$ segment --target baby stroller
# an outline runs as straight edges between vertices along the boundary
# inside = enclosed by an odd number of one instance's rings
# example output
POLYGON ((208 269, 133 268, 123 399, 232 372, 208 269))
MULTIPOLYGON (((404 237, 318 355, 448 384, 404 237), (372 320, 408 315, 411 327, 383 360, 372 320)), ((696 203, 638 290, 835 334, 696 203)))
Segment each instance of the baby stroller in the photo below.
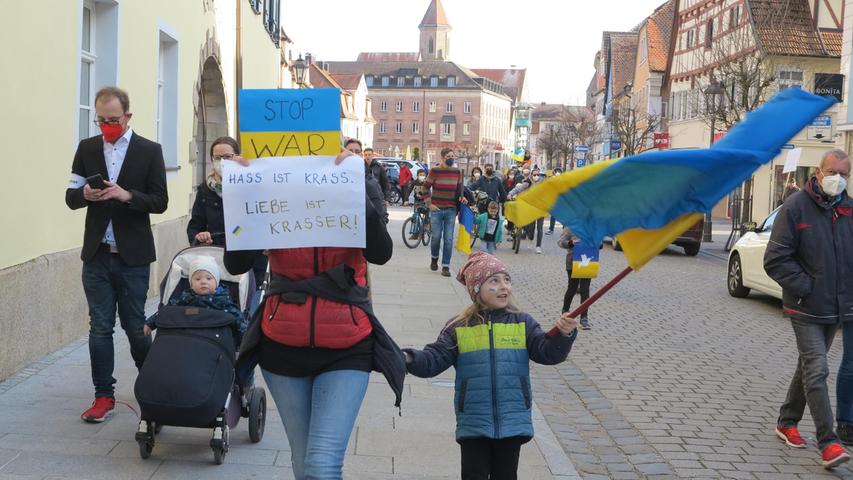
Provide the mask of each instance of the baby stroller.
POLYGON ((233 315, 221 311, 190 306, 169 306, 169 300, 178 297, 189 288, 188 272, 193 260, 201 256, 212 257, 218 263, 221 274, 220 285, 227 287, 233 299, 249 319, 253 304, 257 305, 254 275, 252 271, 236 276, 228 274, 223 263, 224 249, 216 246, 187 247, 175 256, 169 270, 161 283, 156 336, 135 384, 135 396, 141 408, 141 417, 135 438, 142 458, 149 458, 155 443, 155 436, 164 425, 197 428, 212 428, 211 447, 216 465, 222 464, 229 447, 230 431, 236 427, 241 416, 249 419, 249 437, 254 444, 263 438, 266 415, 266 392, 261 386, 242 389, 235 379, 235 364, 238 339, 234 339, 233 315))

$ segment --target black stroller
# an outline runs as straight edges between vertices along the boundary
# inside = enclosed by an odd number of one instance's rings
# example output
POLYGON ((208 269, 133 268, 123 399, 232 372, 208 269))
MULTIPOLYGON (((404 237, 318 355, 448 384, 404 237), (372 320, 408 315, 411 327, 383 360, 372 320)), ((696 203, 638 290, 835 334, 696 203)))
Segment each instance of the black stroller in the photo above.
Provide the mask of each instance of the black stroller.
POLYGON ((191 263, 200 256, 212 257, 218 263, 221 274, 221 285, 228 288, 233 299, 248 318, 257 302, 254 276, 251 271, 238 276, 228 274, 223 264, 224 248, 212 246, 186 248, 177 254, 160 286, 160 304, 158 309, 157 334, 135 384, 135 396, 141 408, 141 418, 135 438, 142 458, 150 458, 155 442, 155 435, 165 425, 172 426, 214 429, 210 443, 216 464, 222 464, 229 447, 230 431, 236 427, 241 416, 249 419, 249 437, 254 444, 262 440, 266 416, 266 393, 262 387, 248 387, 243 390, 236 380, 235 367, 237 344, 232 328, 233 316, 225 312, 190 306, 169 306, 168 300, 176 298, 189 287, 188 274, 191 263))

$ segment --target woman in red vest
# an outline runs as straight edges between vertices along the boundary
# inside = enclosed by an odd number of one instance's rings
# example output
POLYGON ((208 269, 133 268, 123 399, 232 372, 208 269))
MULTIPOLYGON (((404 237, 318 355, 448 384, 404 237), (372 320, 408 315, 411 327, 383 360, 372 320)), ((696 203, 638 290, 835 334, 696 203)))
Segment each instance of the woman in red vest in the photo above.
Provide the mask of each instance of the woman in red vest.
MULTIPOLYGON (((373 315, 367 292, 367 263, 384 264, 391 258, 393 244, 385 225, 383 195, 377 181, 371 177, 366 179, 366 249, 327 247, 275 249, 268 252, 271 277, 270 289, 244 337, 239 360, 253 366, 253 359, 257 359, 283 422, 291 449, 293 471, 296 478, 341 478, 345 450, 368 384, 369 371, 376 369, 383 372, 395 392, 399 406, 405 366, 402 354, 373 315)), ((252 251, 234 251, 225 253, 225 265, 232 274, 249 271, 252 251)))

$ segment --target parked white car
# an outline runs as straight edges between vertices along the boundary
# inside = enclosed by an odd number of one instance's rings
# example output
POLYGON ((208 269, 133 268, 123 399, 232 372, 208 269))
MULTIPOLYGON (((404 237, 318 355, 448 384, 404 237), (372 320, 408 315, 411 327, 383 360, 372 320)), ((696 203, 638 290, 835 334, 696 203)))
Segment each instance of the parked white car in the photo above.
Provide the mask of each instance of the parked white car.
POLYGON ((729 255, 727 279, 728 292, 732 296, 740 298, 746 297, 753 289, 780 299, 782 298, 782 289, 780 285, 766 274, 763 264, 764 255, 771 235, 773 224, 779 211, 778 207, 758 226, 748 231, 735 243, 729 255))

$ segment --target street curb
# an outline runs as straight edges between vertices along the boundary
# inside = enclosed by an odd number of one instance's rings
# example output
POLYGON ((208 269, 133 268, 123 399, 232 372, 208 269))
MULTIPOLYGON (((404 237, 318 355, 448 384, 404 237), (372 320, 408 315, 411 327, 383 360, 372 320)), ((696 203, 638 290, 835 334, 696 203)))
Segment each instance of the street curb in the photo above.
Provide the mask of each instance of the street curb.
POLYGON ((532 410, 535 436, 534 438, 544 458, 546 463, 554 478, 560 480, 582 480, 573 464, 563 449, 534 400, 532 403, 532 410))

